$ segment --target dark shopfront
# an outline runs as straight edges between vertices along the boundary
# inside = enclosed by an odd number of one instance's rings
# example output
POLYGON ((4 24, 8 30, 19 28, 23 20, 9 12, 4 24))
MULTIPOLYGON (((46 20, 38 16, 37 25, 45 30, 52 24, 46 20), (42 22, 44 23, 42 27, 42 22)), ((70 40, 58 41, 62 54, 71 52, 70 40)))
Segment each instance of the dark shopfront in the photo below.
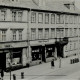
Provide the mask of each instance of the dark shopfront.
MULTIPOLYGON (((0 52, 0 62, 5 69, 4 68, 5 71, 10 69, 10 65, 10 63, 12 68, 11 69, 15 70, 14 69, 16 68, 17 69, 16 65, 17 66, 23 65, 22 64, 22 48, 17 48, 11 49, 12 48, 8 49, 1 49, 0 52)), ((0 66, 1 68, 1 64, 0 66)))
POLYGON ((41 46, 34 46, 30 47, 32 48, 32 54, 31 52, 32 57, 32 61, 41 60, 41 46))
POLYGON ((9 49, 7 53, 6 54, 6 68, 9 69, 10 67, 9 63, 11 63, 12 70, 17 69, 22 67, 22 48, 12 48, 14 49, 9 49))
POLYGON ((49 44, 51 45, 47 45, 45 46, 46 52, 46 58, 49 58, 54 57, 55 47, 55 45, 53 44, 49 44))

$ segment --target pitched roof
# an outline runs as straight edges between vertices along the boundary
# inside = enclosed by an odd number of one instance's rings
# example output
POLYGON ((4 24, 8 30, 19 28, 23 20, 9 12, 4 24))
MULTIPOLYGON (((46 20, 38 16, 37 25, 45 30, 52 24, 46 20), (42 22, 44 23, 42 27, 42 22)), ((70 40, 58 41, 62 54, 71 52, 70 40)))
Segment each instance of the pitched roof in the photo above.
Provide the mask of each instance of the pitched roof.
POLYGON ((71 10, 67 8, 64 4, 67 3, 68 4, 69 3, 73 3, 70 1, 62 1, 64 0, 60 1, 48 0, 46 0, 46 6, 45 7, 41 6, 43 7, 38 6, 38 3, 33 1, 34 0, 21 0, 21 2, 14 3, 12 2, 8 3, 10 2, 3 2, 1 3, 0 1, 0 5, 7 6, 16 7, 27 8, 39 10, 43 10, 47 11, 45 10, 50 11, 57 11, 61 12, 74 13, 80 13, 79 9, 76 8, 76 5, 75 8, 76 9, 71 9, 71 10))

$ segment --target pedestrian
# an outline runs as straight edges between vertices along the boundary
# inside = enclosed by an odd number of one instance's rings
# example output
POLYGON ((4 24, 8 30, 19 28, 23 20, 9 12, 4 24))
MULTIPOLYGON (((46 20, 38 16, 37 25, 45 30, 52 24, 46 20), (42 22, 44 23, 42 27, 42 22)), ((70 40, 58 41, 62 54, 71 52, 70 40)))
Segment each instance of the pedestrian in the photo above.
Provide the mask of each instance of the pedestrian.
POLYGON ((51 68, 54 67, 54 59, 52 59, 51 64, 51 68))

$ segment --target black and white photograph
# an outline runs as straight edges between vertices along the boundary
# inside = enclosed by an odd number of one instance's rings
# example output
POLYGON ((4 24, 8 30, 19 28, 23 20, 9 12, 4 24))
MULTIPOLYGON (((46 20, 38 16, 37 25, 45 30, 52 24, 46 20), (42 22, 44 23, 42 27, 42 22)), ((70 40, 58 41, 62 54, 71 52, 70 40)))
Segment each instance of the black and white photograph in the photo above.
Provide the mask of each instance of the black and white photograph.
POLYGON ((0 0, 0 80, 80 80, 80 0, 0 0))

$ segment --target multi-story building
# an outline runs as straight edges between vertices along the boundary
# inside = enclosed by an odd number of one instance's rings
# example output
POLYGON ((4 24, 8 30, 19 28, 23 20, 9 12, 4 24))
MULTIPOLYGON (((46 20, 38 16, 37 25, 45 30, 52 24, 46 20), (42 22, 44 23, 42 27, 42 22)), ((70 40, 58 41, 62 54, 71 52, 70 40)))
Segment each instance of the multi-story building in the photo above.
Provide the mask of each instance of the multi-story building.
POLYGON ((51 59, 59 57, 66 57, 75 54, 79 54, 80 52, 80 31, 80 11, 76 8, 74 3, 72 2, 65 2, 59 1, 61 2, 55 2, 47 0, 0 0, 0 53, 6 53, 6 67, 9 67, 9 61, 11 62, 12 66, 15 66, 20 65, 25 66, 29 63, 31 65, 38 64, 42 62, 42 61, 45 62, 51 61, 51 59), (65 38, 63 37, 68 37, 68 44, 67 44, 61 48, 61 53, 59 47, 57 49, 55 41, 56 42, 61 41, 65 38))

